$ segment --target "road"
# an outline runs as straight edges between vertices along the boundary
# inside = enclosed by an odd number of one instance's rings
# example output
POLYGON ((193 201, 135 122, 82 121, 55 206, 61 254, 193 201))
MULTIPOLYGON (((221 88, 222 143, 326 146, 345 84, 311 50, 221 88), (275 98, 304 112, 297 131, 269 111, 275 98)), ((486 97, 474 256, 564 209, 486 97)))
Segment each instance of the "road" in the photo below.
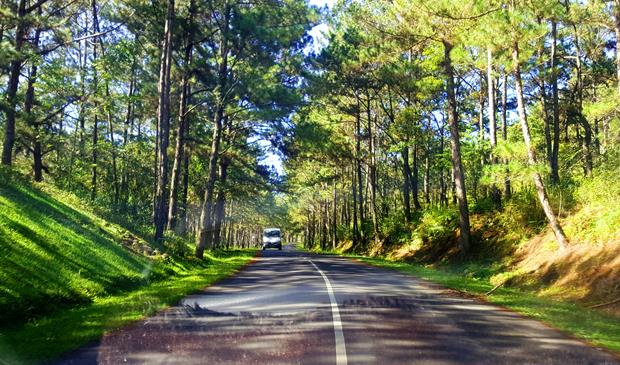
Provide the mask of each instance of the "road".
POLYGON ((515 313, 462 296, 410 276, 358 263, 344 258, 305 254, 288 246, 282 251, 268 251, 238 274, 185 299, 178 305, 155 316, 104 336, 99 342, 76 351, 55 364, 339 364, 606 364, 620 364, 618 358, 565 335, 539 322, 525 318, 515 313))

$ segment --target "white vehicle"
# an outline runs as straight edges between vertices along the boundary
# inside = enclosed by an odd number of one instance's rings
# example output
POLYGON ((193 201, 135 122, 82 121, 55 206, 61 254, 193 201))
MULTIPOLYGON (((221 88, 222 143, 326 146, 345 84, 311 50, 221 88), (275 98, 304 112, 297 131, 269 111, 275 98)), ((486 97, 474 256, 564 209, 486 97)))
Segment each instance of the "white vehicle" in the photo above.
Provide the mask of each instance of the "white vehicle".
POLYGON ((282 250, 281 237, 281 230, 278 228, 267 228, 263 230, 262 245, 262 249, 264 250, 268 248, 277 248, 278 250, 282 250))

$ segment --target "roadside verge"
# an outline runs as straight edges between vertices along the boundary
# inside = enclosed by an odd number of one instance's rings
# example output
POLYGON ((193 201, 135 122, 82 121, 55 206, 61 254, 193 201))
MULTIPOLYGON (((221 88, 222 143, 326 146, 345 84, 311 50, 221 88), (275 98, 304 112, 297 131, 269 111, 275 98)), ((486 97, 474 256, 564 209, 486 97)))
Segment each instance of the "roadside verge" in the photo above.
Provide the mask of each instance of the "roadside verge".
POLYGON ((228 252, 209 253, 209 265, 198 266, 179 275, 139 287, 135 290, 95 299, 92 304, 58 312, 22 325, 0 328, 0 364, 36 364, 56 358, 62 354, 98 339, 106 332, 122 327, 149 316, 177 303, 182 297, 200 290, 236 273, 247 264, 251 263, 256 254, 256 250, 237 250, 228 252))

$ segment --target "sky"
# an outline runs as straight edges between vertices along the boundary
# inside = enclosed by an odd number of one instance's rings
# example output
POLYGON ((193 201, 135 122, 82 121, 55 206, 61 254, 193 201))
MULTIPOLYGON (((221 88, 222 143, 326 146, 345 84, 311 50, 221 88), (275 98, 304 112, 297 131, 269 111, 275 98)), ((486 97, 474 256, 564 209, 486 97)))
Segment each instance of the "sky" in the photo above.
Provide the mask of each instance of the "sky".
MULTIPOLYGON (((320 50, 325 44, 326 40, 323 35, 327 30, 327 24, 322 23, 310 29, 309 33, 313 39, 313 43, 309 50, 316 52, 320 50)), ((279 175, 283 175, 283 162, 279 156, 271 152, 267 152, 265 158, 260 161, 260 164, 275 167, 279 175)), ((309 4, 321 7, 326 6, 330 9, 333 5, 335 0, 309 0, 309 4)), ((269 150, 270 142, 261 140, 257 142, 266 150, 269 150)))

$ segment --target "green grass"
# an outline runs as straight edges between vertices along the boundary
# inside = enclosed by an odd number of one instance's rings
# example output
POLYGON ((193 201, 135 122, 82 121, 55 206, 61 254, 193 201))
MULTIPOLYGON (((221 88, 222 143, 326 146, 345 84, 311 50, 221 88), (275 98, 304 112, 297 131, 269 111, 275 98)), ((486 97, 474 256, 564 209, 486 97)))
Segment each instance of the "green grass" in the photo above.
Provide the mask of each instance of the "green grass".
POLYGON ((86 208, 69 205, 63 197, 53 196, 18 180, 11 181, 6 175, 0 175, 0 272, 0 324, 36 318, 62 308, 91 303, 95 298, 138 287, 150 282, 160 280, 178 271, 175 267, 130 251, 120 244, 128 233, 118 225, 112 225, 89 212, 86 208))
POLYGON ((490 295, 484 295, 494 287, 488 280, 464 275, 461 267, 450 269, 441 269, 426 267, 422 265, 361 256, 346 255, 346 256, 376 266, 395 270, 440 284, 445 287, 457 290, 488 301, 494 304, 506 307, 532 318, 542 321, 554 327, 606 349, 620 353, 620 318, 572 303, 539 297, 534 294, 510 288, 500 288, 490 295))
POLYGON ((255 250, 239 250, 211 254, 207 253, 208 261, 191 264, 184 274, 144 286, 132 291, 95 299, 92 304, 57 312, 49 316, 34 320, 22 325, 0 328, 0 363, 19 364, 36 364, 56 357, 68 351, 99 338, 106 332, 143 318, 179 301, 182 297, 232 274, 253 257, 255 250))
POLYGON ((187 256, 190 243, 178 237, 171 237, 168 243, 176 248, 165 254, 151 251, 148 239, 95 215, 94 209, 74 195, 61 191, 48 184, 32 185, 17 175, 0 171, 0 364, 34 364, 54 358, 65 352, 97 339, 105 332, 152 314, 176 302, 185 295, 198 290, 232 273, 252 258, 254 250, 208 252, 205 260, 200 261, 187 256))

